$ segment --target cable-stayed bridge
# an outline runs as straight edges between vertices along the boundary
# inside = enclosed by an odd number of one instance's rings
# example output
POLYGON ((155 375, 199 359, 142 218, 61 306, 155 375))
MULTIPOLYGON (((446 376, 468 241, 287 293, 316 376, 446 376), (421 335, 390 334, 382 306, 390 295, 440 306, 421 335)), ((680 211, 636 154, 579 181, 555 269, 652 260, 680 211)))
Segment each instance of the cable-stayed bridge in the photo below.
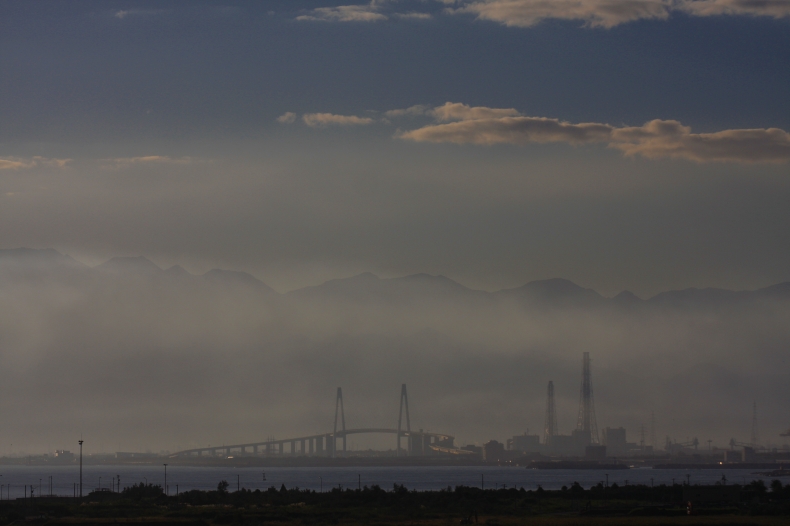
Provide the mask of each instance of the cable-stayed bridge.
POLYGON ((333 431, 324 433, 278 440, 270 439, 264 441, 230 445, 210 446, 185 450, 171 454, 170 457, 230 456, 235 453, 269 456, 313 456, 334 457, 345 454, 347 450, 347 439, 348 435, 367 434, 388 434, 395 435, 397 456, 421 456, 434 454, 439 452, 466 456, 472 452, 455 448, 453 435, 411 430, 406 384, 402 384, 399 414, 397 428, 346 428, 343 402, 342 389, 337 388, 335 419, 333 431), (403 424, 404 408, 405 410, 405 428, 403 424), (405 449, 401 444, 405 438, 405 449))

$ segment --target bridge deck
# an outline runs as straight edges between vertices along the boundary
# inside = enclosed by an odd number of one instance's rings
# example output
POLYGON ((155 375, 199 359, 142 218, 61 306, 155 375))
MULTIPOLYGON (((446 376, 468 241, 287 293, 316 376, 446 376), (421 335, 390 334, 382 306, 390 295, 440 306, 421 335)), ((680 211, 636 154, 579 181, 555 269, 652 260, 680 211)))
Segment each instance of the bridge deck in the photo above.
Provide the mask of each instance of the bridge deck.
MULTIPOLYGON (((342 430, 335 433, 325 433, 285 439, 217 446, 212 446, 189 449, 173 453, 168 456, 173 457, 185 456, 207 452, 215 453, 222 450, 241 449, 252 448, 281 446, 287 443, 292 444, 305 441, 324 439, 335 437, 344 439, 347 435, 360 434, 398 434, 399 430, 390 428, 358 428, 342 430)), ((417 431, 412 431, 400 430, 400 436, 407 437, 425 437, 432 438, 437 441, 452 441, 454 437, 446 434, 417 431)))

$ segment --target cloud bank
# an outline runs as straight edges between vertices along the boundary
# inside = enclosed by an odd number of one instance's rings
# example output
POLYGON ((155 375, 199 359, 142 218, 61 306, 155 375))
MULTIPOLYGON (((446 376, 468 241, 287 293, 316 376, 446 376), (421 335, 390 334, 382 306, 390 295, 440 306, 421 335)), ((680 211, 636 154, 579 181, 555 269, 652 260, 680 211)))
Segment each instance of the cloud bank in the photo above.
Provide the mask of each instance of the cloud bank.
POLYGON ((693 16, 737 15, 760 16, 779 18, 790 16, 790 2, 783 0, 482 0, 469 3, 456 8, 449 8, 447 12, 460 14, 464 13, 476 15, 476 19, 494 21, 511 27, 531 27, 547 19, 574 20, 583 21, 587 27, 611 28, 618 25, 645 19, 667 20, 673 12, 680 12, 693 16))
POLYGON ((608 143, 609 147, 618 149, 628 156, 640 156, 651 159, 669 158, 690 160, 698 162, 724 161, 733 162, 760 162, 777 163, 790 161, 790 134, 778 128, 725 130, 713 133, 692 133, 690 127, 673 120, 654 120, 638 127, 617 127, 603 123, 570 123, 551 118, 523 116, 513 109, 478 107, 449 102, 431 111, 439 123, 400 133, 398 138, 420 142, 491 145, 496 144, 560 143, 574 144, 608 143))

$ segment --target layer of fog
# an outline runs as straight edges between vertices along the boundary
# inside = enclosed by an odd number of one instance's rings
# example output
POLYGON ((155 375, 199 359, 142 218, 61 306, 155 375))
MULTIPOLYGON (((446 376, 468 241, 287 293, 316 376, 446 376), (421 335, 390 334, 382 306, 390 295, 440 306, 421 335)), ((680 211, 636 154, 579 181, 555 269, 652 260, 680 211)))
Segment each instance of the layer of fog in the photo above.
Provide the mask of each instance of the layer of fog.
POLYGON ((758 402, 764 441, 781 444, 778 434, 786 425, 783 402, 789 393, 784 369, 790 334, 790 302, 780 299, 717 300, 689 305, 624 298, 607 301, 558 281, 543 296, 527 298, 520 292, 493 294, 471 291, 443 278, 421 276, 385 281, 369 274, 281 296, 247 275, 215 272, 195 277, 177 268, 164 272, 146 260, 121 260, 93 269, 54 253, 34 253, 32 258, 13 253, 0 264, 0 406, 5 424, 0 431, 0 453, 70 448, 81 433, 95 450, 158 450, 254 441, 330 431, 332 426, 335 388, 343 386, 348 427, 396 427, 400 383, 408 383, 413 427, 454 434, 462 443, 506 438, 526 431, 541 432, 547 380, 555 381, 561 433, 575 427, 582 351, 592 353, 598 426, 625 426, 635 441, 640 424, 648 425, 654 410, 659 443, 667 435, 682 440, 694 435, 724 447, 731 436, 746 442, 750 431, 752 402, 758 402))

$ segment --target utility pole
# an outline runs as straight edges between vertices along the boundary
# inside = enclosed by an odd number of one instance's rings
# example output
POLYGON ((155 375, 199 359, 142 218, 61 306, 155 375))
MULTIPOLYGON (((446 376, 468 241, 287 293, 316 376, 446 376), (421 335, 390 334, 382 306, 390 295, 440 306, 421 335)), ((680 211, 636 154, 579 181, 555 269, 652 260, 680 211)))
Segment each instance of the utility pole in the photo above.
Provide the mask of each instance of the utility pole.
POLYGON ((756 400, 753 404, 753 416, 752 423, 751 442, 752 446, 756 448, 758 446, 759 438, 757 416, 757 407, 756 400))
POLYGON ((164 478, 165 492, 167 496, 167 469, 166 469, 168 464, 166 463, 164 463, 164 478))
POLYGON ((79 480, 79 494, 81 499, 83 496, 83 488, 82 467, 82 463, 83 453, 82 455, 83 447, 83 441, 81 438, 78 442, 80 447, 80 457, 79 480))

